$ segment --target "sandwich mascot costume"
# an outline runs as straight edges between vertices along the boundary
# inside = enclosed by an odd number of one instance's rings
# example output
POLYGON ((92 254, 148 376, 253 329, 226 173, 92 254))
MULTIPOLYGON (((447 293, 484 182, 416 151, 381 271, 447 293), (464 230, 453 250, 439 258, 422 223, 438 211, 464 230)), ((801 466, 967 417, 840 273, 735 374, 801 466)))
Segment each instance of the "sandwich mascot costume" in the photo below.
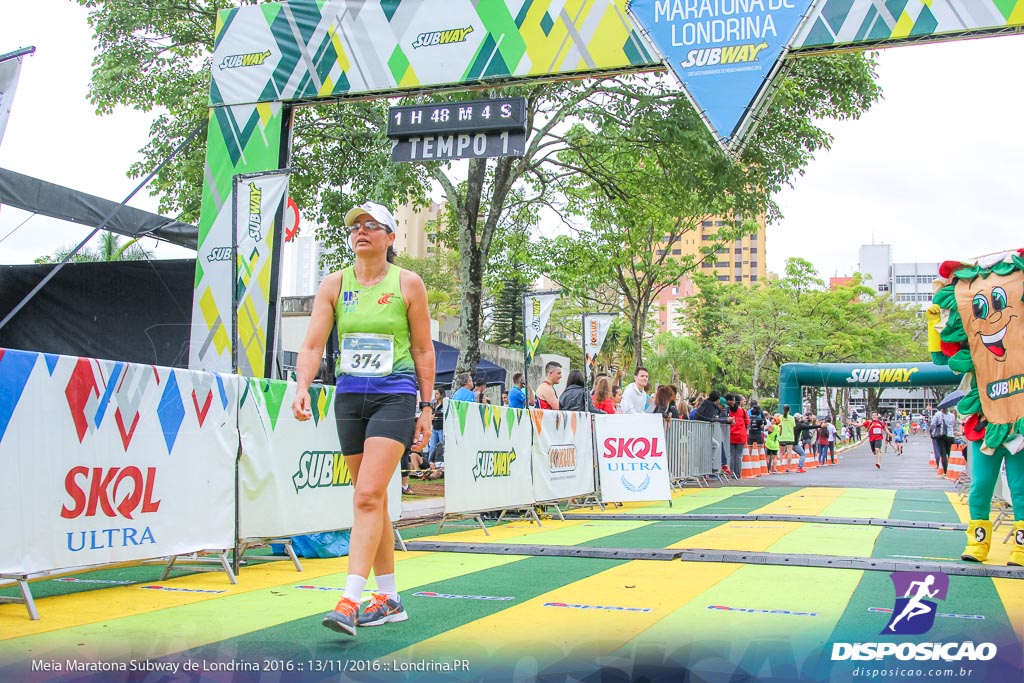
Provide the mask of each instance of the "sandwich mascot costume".
POLYGON ((992 497, 1004 464, 1006 481, 1014 511, 1013 544, 1008 565, 1024 567, 1024 249, 985 257, 972 262, 948 261, 941 265, 932 306, 927 311, 929 346, 933 361, 963 375, 961 389, 966 393, 956 406, 959 414, 969 416, 964 426, 971 478, 969 501, 970 519, 962 560, 981 562, 986 560, 991 545, 992 527, 990 515, 992 497), (949 312, 943 325, 943 311, 949 312))

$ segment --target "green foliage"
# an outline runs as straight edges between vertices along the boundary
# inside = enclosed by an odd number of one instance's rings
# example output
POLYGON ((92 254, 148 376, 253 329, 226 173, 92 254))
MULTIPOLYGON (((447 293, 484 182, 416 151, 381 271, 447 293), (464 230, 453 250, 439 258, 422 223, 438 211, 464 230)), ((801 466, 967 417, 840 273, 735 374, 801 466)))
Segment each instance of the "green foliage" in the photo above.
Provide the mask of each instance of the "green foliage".
MULTIPOLYGON (((89 262, 124 261, 147 260, 152 257, 152 253, 140 245, 137 238, 129 240, 122 245, 120 235, 107 231, 102 231, 98 237, 98 244, 92 248, 87 244, 70 258, 70 262, 76 263, 89 262)), ((61 263, 75 247, 67 246, 58 249, 51 255, 47 255, 36 258, 33 262, 40 264, 61 263)))
POLYGON ((725 385, 756 397, 763 392, 774 393, 779 367, 786 362, 828 363, 837 362, 857 362, 868 363, 901 362, 925 359, 924 330, 916 311, 894 304, 885 297, 874 297, 871 289, 862 285, 858 276, 850 286, 827 290, 811 264, 802 259, 787 260, 786 277, 769 281, 754 289, 708 280, 702 281, 701 295, 690 298, 685 320, 695 330, 712 328, 708 320, 714 321, 713 331, 700 344, 712 350, 722 361, 721 379, 725 385))

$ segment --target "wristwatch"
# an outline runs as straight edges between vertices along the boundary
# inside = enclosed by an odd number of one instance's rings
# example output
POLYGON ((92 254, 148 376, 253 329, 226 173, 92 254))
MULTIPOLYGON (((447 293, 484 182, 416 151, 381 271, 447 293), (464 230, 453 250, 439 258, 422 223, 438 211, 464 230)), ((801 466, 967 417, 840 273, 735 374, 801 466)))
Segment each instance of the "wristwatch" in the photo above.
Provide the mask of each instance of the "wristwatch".
POLYGON ((417 408, 421 410, 428 407, 432 409, 433 409, 433 403, 429 401, 420 401, 417 408))

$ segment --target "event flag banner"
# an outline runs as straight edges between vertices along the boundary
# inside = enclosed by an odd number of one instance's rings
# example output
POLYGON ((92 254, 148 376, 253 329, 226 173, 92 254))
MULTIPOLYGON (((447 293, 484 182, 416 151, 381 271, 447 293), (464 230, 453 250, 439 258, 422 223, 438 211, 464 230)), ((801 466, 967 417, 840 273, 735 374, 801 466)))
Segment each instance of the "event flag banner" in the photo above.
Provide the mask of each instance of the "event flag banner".
POLYGON ((678 78, 717 139, 732 147, 748 126, 778 69, 793 36, 810 7, 812 0, 741 0, 690 2, 678 0, 631 0, 630 10, 678 78))
POLYGON ((0 349, 0 517, 6 526, 5 552, 0 553, 0 574, 22 574, 159 557, 234 546, 235 463, 238 449, 237 415, 238 377, 154 366, 0 349))
POLYGON ((279 228, 277 218, 287 196, 288 176, 287 172, 273 172, 254 175, 241 175, 236 178, 234 189, 235 212, 234 243, 236 325, 234 338, 235 372, 247 377, 265 377, 267 345, 273 342, 268 338, 271 280, 274 250, 279 242, 277 235, 279 228))
MULTIPOLYGON (((241 438, 242 455, 239 461, 239 538, 244 539, 272 538, 298 534, 351 528, 353 521, 353 480, 341 452, 334 412, 335 391, 333 387, 315 384, 310 387, 312 419, 302 422, 295 420, 291 408, 297 385, 293 382, 251 378, 242 380, 238 425, 241 438)), ((397 521, 401 514, 401 473, 397 468, 388 486, 388 508, 392 520, 397 521)))
POLYGON ((448 401, 444 419, 445 449, 445 513, 452 514, 524 507, 535 503, 531 473, 531 422, 528 411, 472 402, 448 401))
POLYGON ((533 358, 539 345, 540 340, 553 307, 559 296, 559 292, 551 292, 547 293, 529 294, 525 295, 524 318, 524 334, 526 349, 526 358, 528 363, 533 358))
POLYGON ((602 502, 658 501, 671 499, 671 490, 666 451, 666 441, 664 420, 660 415, 646 414, 612 415, 594 414, 596 445, 596 459, 598 463, 602 502))
POLYGON ((585 361, 585 366, 588 379, 593 376, 596 357, 599 354, 615 316, 611 314, 589 313, 583 315, 583 330, 585 361))
POLYGON ((2 142, 6 126, 10 113, 19 77, 22 60, 18 59, 10 59, 0 63, 0 144, 2 142))
POLYGON ((533 490, 536 501, 551 501, 592 494, 594 490, 594 464, 593 425, 591 415, 586 413, 531 409, 530 416, 534 427, 533 452, 533 490))

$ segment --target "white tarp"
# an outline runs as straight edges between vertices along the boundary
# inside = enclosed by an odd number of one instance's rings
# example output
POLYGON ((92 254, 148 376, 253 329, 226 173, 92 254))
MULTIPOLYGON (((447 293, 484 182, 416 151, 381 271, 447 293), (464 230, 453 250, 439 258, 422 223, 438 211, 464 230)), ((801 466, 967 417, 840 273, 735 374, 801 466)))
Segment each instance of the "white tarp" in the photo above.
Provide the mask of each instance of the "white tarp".
POLYGON ((595 455, 598 465, 602 501, 608 502, 647 501, 670 500, 671 495, 666 448, 664 420, 660 415, 644 414, 614 415, 595 415, 594 420, 597 451, 595 455))
MULTIPOLYGON (((315 384, 310 390, 313 419, 303 422, 295 420, 291 408, 297 384, 278 380, 244 379, 239 411, 242 456, 239 463, 239 538, 269 538, 321 531, 351 528, 354 519, 352 479, 341 452, 334 414, 335 388, 315 384)), ((401 515, 401 473, 397 467, 388 488, 388 508, 393 522, 401 515)))
POLYGON ((530 411, 534 429, 533 446, 533 490, 536 501, 551 501, 594 493, 594 458, 592 418, 589 413, 568 412, 534 409, 530 411))
POLYGON ((0 63, 0 143, 2 141, 18 83, 22 59, 10 59, 0 63))
POLYGON ((181 554, 198 550, 234 547, 235 464, 238 445, 236 426, 238 385, 236 377, 151 366, 0 349, 0 516, 7 530, 0 562, 0 573, 28 573, 181 554))
POLYGON ((534 503, 531 476, 531 423, 528 411, 484 404, 449 400, 444 419, 445 449, 445 513, 460 513, 521 507, 534 503))

